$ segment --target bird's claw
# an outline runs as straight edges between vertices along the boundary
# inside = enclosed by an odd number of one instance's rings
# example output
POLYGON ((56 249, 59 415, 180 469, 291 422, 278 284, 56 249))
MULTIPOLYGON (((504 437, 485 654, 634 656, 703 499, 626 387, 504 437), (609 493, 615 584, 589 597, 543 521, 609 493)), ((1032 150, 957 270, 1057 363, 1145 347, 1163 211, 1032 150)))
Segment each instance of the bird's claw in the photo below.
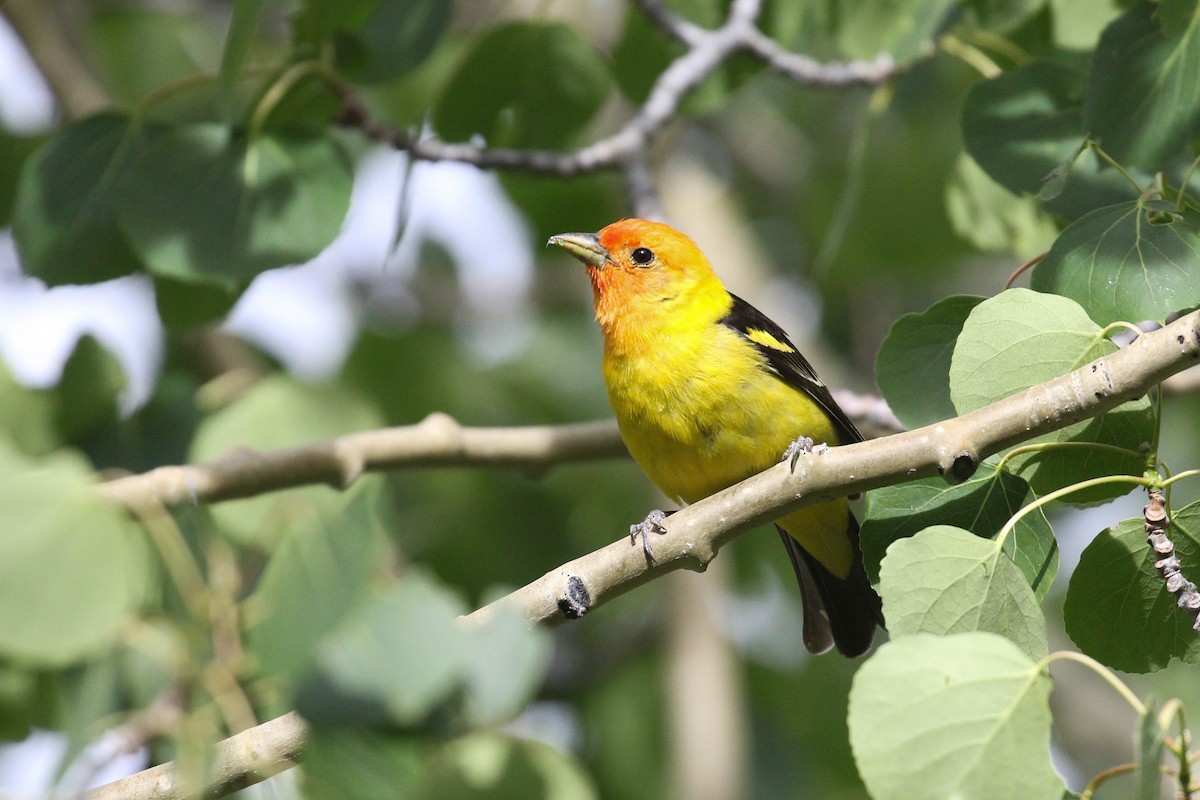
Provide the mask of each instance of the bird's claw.
POLYGON ((668 514, 660 510, 656 509, 649 513, 642 522, 630 526, 630 535, 631 545, 635 543, 639 535, 642 540, 642 545, 645 556, 648 561, 653 561, 653 548, 648 534, 664 535, 667 531, 661 523, 667 518, 668 514))
POLYGON ((790 471, 794 472, 800 455, 813 453, 820 455, 828 450, 829 446, 824 443, 814 444, 812 437, 801 436, 788 445, 784 452, 781 461, 788 461, 790 471))

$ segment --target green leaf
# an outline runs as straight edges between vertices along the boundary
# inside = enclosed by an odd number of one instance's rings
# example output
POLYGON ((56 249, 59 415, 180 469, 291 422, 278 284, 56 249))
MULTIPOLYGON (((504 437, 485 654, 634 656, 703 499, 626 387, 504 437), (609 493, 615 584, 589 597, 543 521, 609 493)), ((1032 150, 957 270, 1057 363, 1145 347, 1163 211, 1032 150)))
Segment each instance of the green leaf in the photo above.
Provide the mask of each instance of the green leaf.
POLYGON ((234 91, 242 69, 251 49, 259 19, 266 4, 266 0, 233 0, 232 17, 222 53, 220 68, 218 74, 218 81, 226 110, 231 112, 234 107, 234 91))
MULTIPOLYGON (((970 313, 956 344, 950 368, 951 396, 958 413, 966 413, 1071 371, 1116 349, 1074 300, 1024 289, 1010 289, 981 303, 970 313)), ((1126 403, 1097 418, 1076 423, 1025 443, 1060 442, 1097 444, 1124 449, 1125 453, 1093 447, 1052 448, 1012 458, 1010 468, 1024 477, 1039 496, 1069 484, 1104 475, 1124 474, 1141 475, 1145 465, 1139 449, 1153 437, 1153 416, 1148 397, 1126 403)), ((1099 502, 1126 493, 1130 487, 1120 484, 1100 486, 1070 495, 1069 503, 1099 502)))
POLYGON ((1065 50, 1090 51, 1095 49, 1098 39, 1105 28, 1122 13, 1123 9, 1117 0, 1048 0, 1052 16, 1053 37, 1054 45, 1065 50))
POLYGON ((1161 0, 1158 5, 1157 18, 1165 35, 1171 37, 1182 35, 1194 21, 1199 8, 1196 0, 1161 0))
POLYGON ((978 26, 990 31, 1001 33, 1007 33, 1020 25, 1044 6, 1046 0, 969 0, 964 6, 974 13, 978 26))
POLYGON ((1158 709, 1154 703, 1148 701, 1139 718, 1134 737, 1134 748, 1138 758, 1137 790, 1133 800, 1159 800, 1162 795, 1162 770, 1164 750, 1164 733, 1158 721, 1158 709))
POLYGON ((32 664, 52 666, 64 665, 97 651, 111 643, 124 620, 144 598, 149 565, 144 540, 123 509, 101 499, 93 489, 93 472, 78 458, 63 452, 40 462, 29 462, 0 445, 0 526, 0 639, 0 655, 32 664))
POLYGON ((956 233, 981 250, 1015 254, 1024 259, 1046 252, 1058 234, 1057 226, 1034 196, 1018 196, 991 179, 974 160, 962 153, 946 189, 946 204, 948 215, 956 233))
POLYGON ((28 388, 18 383, 0 359, 0 447, 11 445, 27 456, 41 456, 53 450, 62 442, 54 422, 57 409, 56 399, 50 391, 28 388))
POLYGON ((418 726, 460 686, 468 642, 457 627, 456 618, 465 611, 459 600, 424 578, 411 574, 374 601, 356 610, 323 641, 316 654, 316 673, 301 690, 296 705, 303 717, 318 726, 350 724, 368 725, 388 720, 406 727, 418 726))
POLYGON ((0 227, 9 227, 12 223, 12 219, 17 198, 19 176, 25 163, 47 140, 47 136, 19 136, 0 130, 0 227))
POLYGON ((1200 11, 1195 9, 1185 28, 1176 17, 1169 17, 1173 27, 1183 28, 1168 36, 1155 17, 1160 4, 1139 0, 1105 30, 1095 51, 1083 116, 1084 127, 1099 141, 1106 152, 1120 163, 1152 170, 1162 168, 1181 154, 1187 144, 1200 130, 1200 42, 1200 11))
POLYGON ((1020 570, 993 541, 983 539, 967 531, 947 525, 938 525, 896 542, 889 548, 880 568, 879 588, 889 632, 894 640, 902 635, 926 632, 942 635, 971 631, 987 631, 1007 637, 1033 659, 1044 658, 1047 653, 1045 621, 1032 590, 1020 570))
POLYGON ((114 655, 106 653, 103 657, 82 663, 55 677, 60 698, 56 709, 59 726, 65 735, 67 747, 59 762, 55 777, 56 781, 61 780, 74 761, 83 754, 85 747, 99 736, 101 731, 98 723, 123 709, 118 693, 119 661, 114 655))
POLYGON ((380 800, 397 797, 497 800, 536 798, 544 800, 595 800, 598 796, 585 771, 571 758, 546 744, 486 730, 441 743, 377 731, 319 728, 313 731, 303 766, 305 795, 316 800, 380 800))
MULTIPOLYGON (((1085 137, 1082 114, 1089 60, 1087 54, 1055 52, 974 86, 964 102, 962 120, 965 149, 993 179, 1014 193, 1038 193, 1045 180, 1076 154, 1085 137)), ((1094 156, 1087 152, 1076 161, 1057 198, 1047 206, 1055 212, 1072 218, 1100 206, 1130 199, 1137 194, 1115 170, 1101 168, 1094 156)))
POLYGON ((45 696, 37 698, 35 679, 31 671, 19 668, 7 662, 0 662, 0 741, 21 741, 29 735, 31 728, 32 707, 36 699, 45 702, 45 696))
MULTIPOLYGON (((126 116, 107 112, 68 125, 27 160, 22 170, 13 215, 13 231, 24 270, 52 285, 94 283, 129 274, 142 266, 116 222, 114 199, 142 145, 142 135, 132 128, 126 116)), ((156 208, 160 213, 165 204, 157 197, 156 208)))
POLYGON ((64 438, 69 441, 78 441, 100 426, 116 419, 118 408, 118 397, 126 383, 123 369, 114 356, 90 335, 84 335, 78 341, 71 355, 65 363, 56 393, 58 402, 56 423, 64 438))
POLYGON ((464 666, 467 695, 467 715, 473 725, 497 724, 515 717, 537 690, 549 663, 550 641, 542 632, 530 628, 529 620, 513 607, 502 606, 483 624, 474 626, 466 631, 467 647, 473 655, 465 660, 464 666))
POLYGON ((519 147, 554 147, 564 144, 592 118, 608 94, 609 75, 590 44, 571 27, 556 23, 516 23, 493 28, 479 40, 450 80, 433 114, 434 127, 447 140, 463 140, 481 134, 489 144, 519 147))
POLYGON ((95 8, 79 21, 88 26, 84 32, 88 64, 96 67, 106 89, 112 92, 114 105, 133 109, 154 91, 176 82, 195 78, 197 73, 214 73, 217 69, 220 44, 212 18, 182 5, 113 4, 95 8))
POLYGON ((430 765, 429 754, 419 739, 367 728, 316 727, 311 730, 302 768, 304 796, 310 800, 385 800, 403 795, 417 797, 425 771, 430 765))
POLYGON ((241 296, 242 285, 232 289, 222 285, 198 283, 158 275, 154 277, 155 302, 159 315, 165 325, 176 330, 219 322, 225 318, 241 296))
POLYGON ((875 365, 877 382, 889 406, 901 422, 910 429, 953 418, 956 412, 950 397, 949 370, 955 342, 971 310, 982 301, 981 297, 955 295, 940 300, 924 312, 906 314, 894 323, 880 349, 875 365))
MULTIPOLYGON (((262 380, 238 400, 204 420, 196 433, 189 460, 194 463, 211 461, 230 451, 242 449, 275 450, 334 438, 344 434, 380 427, 381 419, 372 406, 350 391, 336 387, 304 386, 282 376, 273 376, 262 380)), ((302 487, 214 505, 211 511, 222 529, 240 542, 268 545, 276 541, 287 531, 295 532, 299 526, 325 524, 321 521, 333 518, 347 502, 347 494, 328 487, 302 487)))
POLYGON ((378 483, 356 486, 350 493, 352 498, 344 511, 335 517, 297 530, 277 547, 267 564, 257 591, 250 602, 262 620, 248 630, 247 641, 263 671, 269 674, 288 674, 295 677, 306 667, 320 639, 340 622, 355 603, 363 599, 367 588, 366 582, 380 552, 377 525, 379 497, 378 483))
MULTIPOLYGON (((997 473, 993 464, 985 462, 970 480, 951 486, 939 478, 929 478, 874 490, 867 494, 867 510, 860 533, 865 568, 873 579, 879 575, 879 565, 885 553, 892 544, 925 528, 939 524, 950 525, 967 530, 984 539, 992 539, 1019 509, 1036 499, 1026 482, 1010 472, 997 473)), ((1017 565, 1039 601, 1045 597, 1057 572, 1059 556, 1054 534, 1043 512, 1039 510, 1024 516, 1005 539, 1004 552, 1017 565)))
POLYGON ((464 622, 459 616, 466 611, 459 599, 424 577, 410 572, 383 594, 351 611, 317 646, 314 670, 299 692, 298 707, 304 717, 319 726, 390 724, 412 730, 431 723, 440 728, 499 724, 515 717, 540 685, 550 656, 545 631, 533 628, 513 609, 503 609, 482 621, 464 622))
POLYGON ((992 633, 970 632, 945 637, 916 633, 886 643, 858 670, 851 689, 849 712, 850 738, 856 761, 868 790, 875 800, 923 800, 954 797, 994 800, 1060 800, 1065 788, 1050 764, 1050 678, 1011 642, 992 633))
POLYGON ((1038 291, 1064 295, 1081 304, 1091 318, 1101 324, 1117 321, 1164 320, 1168 313, 1195 305, 1200 297, 1200 212, 1189 205, 1164 215, 1143 199, 1098 209, 1067 226, 1041 263, 1034 268, 1031 285, 1038 291))
MULTIPOLYGON (((1064 607, 1066 631, 1082 651, 1113 668, 1129 672, 1151 672, 1164 668, 1172 657, 1190 663, 1200 663, 1200 635, 1191 628, 1195 617, 1177 607, 1175 596, 1167 592, 1164 581, 1153 566, 1156 556, 1146 543, 1143 519, 1129 519, 1100 533, 1086 547, 1070 581, 1064 607)), ((1194 503, 1174 513, 1167 532, 1183 565, 1183 574, 1194 581, 1200 573, 1200 504, 1194 503)))
POLYGON ((353 80, 360 83, 377 83, 393 79, 413 69, 430 55, 450 22, 453 4, 440 0, 375 0, 362 25, 340 26, 335 39, 337 68, 353 80))
POLYGON ((945 23, 949 10, 955 6, 954 0, 854 0, 841 6, 842 23, 838 33, 838 42, 842 51, 850 58, 871 59, 882 53, 889 53, 896 61, 903 62, 917 59, 932 51, 935 37, 945 23))
POLYGON ((214 283, 230 287, 267 269, 307 261, 328 245, 339 231, 348 206, 352 175, 348 161, 333 138, 299 130, 272 130, 249 142, 221 124, 200 123, 175 127, 154 137, 131 171, 120 192, 118 217, 135 250, 153 273, 183 281, 214 283))

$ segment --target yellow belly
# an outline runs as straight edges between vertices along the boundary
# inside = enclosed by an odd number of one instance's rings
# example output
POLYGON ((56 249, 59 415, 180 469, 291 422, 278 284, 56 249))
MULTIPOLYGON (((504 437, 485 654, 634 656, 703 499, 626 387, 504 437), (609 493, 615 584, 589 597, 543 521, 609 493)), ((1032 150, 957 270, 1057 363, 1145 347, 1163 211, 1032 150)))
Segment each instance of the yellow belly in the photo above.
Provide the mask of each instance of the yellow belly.
MULTIPOLYGON (((606 357, 605 374, 609 395, 624 439, 634 459, 664 493, 681 502, 694 502, 778 463, 789 444, 802 435, 821 443, 838 444, 834 428, 818 405, 762 367, 762 358, 731 331, 703 352, 655 352, 653 358, 606 357)), ((849 507, 844 499, 800 510, 775 521, 838 577, 847 576, 854 556, 846 535, 849 507)))

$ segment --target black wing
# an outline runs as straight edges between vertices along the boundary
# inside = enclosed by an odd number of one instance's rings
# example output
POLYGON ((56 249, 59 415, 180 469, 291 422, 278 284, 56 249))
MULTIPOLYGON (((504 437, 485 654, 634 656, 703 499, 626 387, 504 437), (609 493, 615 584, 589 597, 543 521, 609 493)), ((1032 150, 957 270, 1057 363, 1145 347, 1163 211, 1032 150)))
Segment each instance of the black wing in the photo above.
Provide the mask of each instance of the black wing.
POLYGON ((731 294, 733 303, 729 312, 720 322, 738 333, 757 348, 766 359, 770 368, 787 384, 808 395, 826 412, 837 428, 842 445, 863 441, 863 436, 836 402, 811 365, 790 341, 783 329, 760 311, 738 296, 731 294))

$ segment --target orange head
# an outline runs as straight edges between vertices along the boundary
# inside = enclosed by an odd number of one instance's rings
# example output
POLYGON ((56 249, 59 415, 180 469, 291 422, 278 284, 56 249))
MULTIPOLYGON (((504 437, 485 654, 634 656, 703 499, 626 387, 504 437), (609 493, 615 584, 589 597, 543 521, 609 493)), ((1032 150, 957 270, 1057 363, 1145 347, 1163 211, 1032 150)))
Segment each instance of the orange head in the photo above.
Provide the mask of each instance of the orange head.
POLYGON ((728 296, 707 259, 690 238, 665 224, 641 219, 625 219, 609 225, 596 234, 572 233, 553 236, 548 241, 565 249, 585 264, 593 286, 596 317, 607 336, 625 327, 657 328, 682 315, 689 317, 710 307, 723 312, 728 307, 728 296))

